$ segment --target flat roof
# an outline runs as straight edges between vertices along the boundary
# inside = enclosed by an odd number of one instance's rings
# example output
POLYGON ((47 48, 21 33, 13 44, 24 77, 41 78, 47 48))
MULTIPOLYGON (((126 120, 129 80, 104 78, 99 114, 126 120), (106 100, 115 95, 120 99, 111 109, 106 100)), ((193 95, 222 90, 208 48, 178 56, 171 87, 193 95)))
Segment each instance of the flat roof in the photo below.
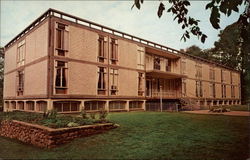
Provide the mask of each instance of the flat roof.
POLYGON ((39 24, 49 17, 55 17, 60 18, 64 20, 76 23, 93 29, 101 31, 120 37, 139 43, 145 46, 152 47, 163 51, 167 54, 172 54, 174 58, 181 55, 207 63, 212 64, 228 69, 233 70, 237 72, 241 72, 240 71, 222 64, 209 60, 200 57, 194 56, 166 46, 147 40, 116 30, 109 27, 98 24, 94 22, 77 17, 57 10, 50 8, 34 21, 20 33, 16 36, 9 42, 5 45, 4 49, 6 50, 16 42, 22 37, 32 30, 39 24))

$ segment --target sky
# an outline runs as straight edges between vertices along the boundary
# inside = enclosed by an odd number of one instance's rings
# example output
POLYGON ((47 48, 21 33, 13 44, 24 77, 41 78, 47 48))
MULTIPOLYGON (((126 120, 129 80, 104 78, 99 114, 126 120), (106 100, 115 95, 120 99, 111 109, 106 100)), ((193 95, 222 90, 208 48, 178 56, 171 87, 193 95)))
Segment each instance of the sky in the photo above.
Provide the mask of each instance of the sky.
MULTIPOLYGON (((175 20, 174 22, 173 17, 171 13, 164 12, 162 17, 158 19, 157 12, 160 1, 146 1, 145 0, 139 11, 135 6, 132 10, 133 0, 129 1, 114 0, 106 1, 69 1, 32 1, 28 0, 24 1, 19 0, 15 1, 5 0, 1 0, 0 29, 0 46, 4 46, 18 34, 49 8, 53 8, 81 18, 104 25, 117 30, 140 37, 141 38, 148 40, 176 49, 184 49, 192 45, 196 45, 203 49, 211 48, 214 46, 214 42, 219 39, 218 35, 220 30, 214 30, 209 21, 210 10, 205 10, 205 7, 208 1, 191 1, 191 6, 188 7, 189 11, 188 15, 200 20, 200 28, 208 37, 204 44, 199 41, 197 37, 193 37, 185 42, 179 40, 184 32, 175 20)), ((233 12, 231 16, 229 17, 222 15, 220 25, 222 29, 236 21, 244 8, 242 6, 239 13, 233 12)))

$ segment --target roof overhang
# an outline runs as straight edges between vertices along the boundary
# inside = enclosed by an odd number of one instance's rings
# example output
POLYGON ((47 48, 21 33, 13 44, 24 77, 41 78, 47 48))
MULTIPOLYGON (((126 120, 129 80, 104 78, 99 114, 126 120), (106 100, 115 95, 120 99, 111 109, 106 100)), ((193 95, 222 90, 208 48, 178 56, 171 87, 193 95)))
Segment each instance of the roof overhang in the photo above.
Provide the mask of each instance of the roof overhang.
POLYGON ((171 79, 186 78, 188 77, 185 75, 174 73, 162 71, 156 70, 149 70, 147 71, 146 72, 146 76, 149 76, 157 78, 171 79))
POLYGON ((147 53, 152 54, 165 57, 172 59, 176 59, 180 58, 180 55, 174 54, 170 52, 166 51, 165 51, 158 49, 151 47, 153 48, 149 47, 145 47, 146 54, 147 53))

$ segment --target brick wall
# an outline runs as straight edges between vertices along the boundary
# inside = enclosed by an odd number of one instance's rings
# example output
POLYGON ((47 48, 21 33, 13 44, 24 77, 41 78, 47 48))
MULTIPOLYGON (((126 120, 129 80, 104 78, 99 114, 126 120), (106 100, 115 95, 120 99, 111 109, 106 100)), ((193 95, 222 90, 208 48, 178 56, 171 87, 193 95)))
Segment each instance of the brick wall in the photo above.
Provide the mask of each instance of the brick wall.
POLYGON ((7 137, 14 139, 17 139, 23 142, 44 148, 52 148, 65 143, 69 142, 74 139, 80 137, 88 136, 94 134, 100 133, 113 128, 115 128, 118 126, 111 123, 102 124, 90 125, 82 126, 78 127, 68 128, 54 129, 43 126, 12 120, 14 121, 2 121, 0 125, 0 136, 7 137))

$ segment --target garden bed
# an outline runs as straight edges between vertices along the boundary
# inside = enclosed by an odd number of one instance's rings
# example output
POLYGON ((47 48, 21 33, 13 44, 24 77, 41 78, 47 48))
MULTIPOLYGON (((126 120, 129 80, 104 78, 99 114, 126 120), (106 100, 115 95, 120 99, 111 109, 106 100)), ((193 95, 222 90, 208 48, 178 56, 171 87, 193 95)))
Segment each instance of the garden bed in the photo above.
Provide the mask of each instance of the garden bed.
POLYGON ((1 113, 0 118, 1 118, 0 125, 0 136, 2 136, 20 140, 20 141, 40 147, 45 148, 50 148, 55 147, 61 144, 67 143, 76 138, 90 135, 103 132, 110 129, 118 127, 112 123, 107 120, 100 114, 98 120, 93 114, 88 117, 85 115, 81 117, 74 117, 70 116, 60 115, 53 114, 49 116, 42 114, 37 113, 17 112, 10 112, 8 113, 1 113))

